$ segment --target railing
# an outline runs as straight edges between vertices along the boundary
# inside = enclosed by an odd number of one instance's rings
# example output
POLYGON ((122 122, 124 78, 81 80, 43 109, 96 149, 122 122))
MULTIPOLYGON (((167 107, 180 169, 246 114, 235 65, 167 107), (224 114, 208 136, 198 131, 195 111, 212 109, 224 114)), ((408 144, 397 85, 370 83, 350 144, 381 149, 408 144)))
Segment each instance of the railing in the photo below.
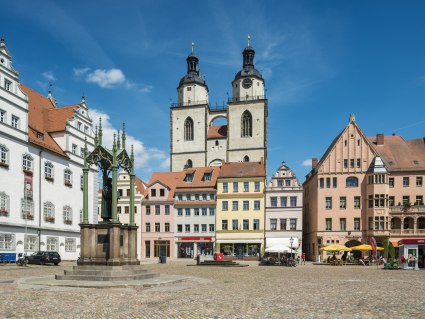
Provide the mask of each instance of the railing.
POLYGON ((228 98, 228 102, 231 103, 243 102, 248 101, 262 100, 266 100, 266 96, 264 95, 260 96, 256 96, 240 97, 236 97, 228 98))
POLYGON ((421 234, 425 234, 425 229, 415 229, 417 230, 411 229, 391 229, 390 232, 392 234, 400 235, 402 234, 417 235, 421 234))
POLYGON ((227 110, 227 105, 222 104, 224 105, 220 105, 210 106, 209 104, 209 110, 213 112, 216 111, 222 111, 227 110))
POLYGON ((389 208, 389 212, 392 213, 410 213, 425 212, 425 205, 413 205, 409 206, 400 205, 396 206, 393 206, 389 208))
POLYGON ((203 105, 208 104, 208 101, 206 100, 197 101, 199 100, 195 101, 186 102, 176 103, 171 103, 171 107, 173 108, 189 106, 203 105))

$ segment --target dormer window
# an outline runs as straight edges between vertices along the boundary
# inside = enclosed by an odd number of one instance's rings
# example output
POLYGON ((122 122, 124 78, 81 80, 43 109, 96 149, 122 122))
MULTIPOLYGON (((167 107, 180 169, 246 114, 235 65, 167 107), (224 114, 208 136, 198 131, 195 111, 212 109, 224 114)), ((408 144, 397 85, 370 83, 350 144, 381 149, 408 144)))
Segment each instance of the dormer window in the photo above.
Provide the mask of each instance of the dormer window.
POLYGON ((165 189, 160 189, 160 196, 163 197, 165 196, 165 189))
POLYGON ((186 174, 184 181, 187 182, 192 182, 193 180, 193 174, 186 174))
POLYGON ((211 181, 211 173, 209 172, 207 173, 205 173, 203 179, 205 181, 211 181))
POLYGON ((37 132, 36 135, 37 139, 44 140, 44 134, 43 133, 37 132))
POLYGON ((156 197, 156 189, 151 189, 151 197, 156 197))
POLYGON ((6 90, 10 91, 11 89, 12 82, 6 79, 4 79, 4 86, 5 90, 6 90))

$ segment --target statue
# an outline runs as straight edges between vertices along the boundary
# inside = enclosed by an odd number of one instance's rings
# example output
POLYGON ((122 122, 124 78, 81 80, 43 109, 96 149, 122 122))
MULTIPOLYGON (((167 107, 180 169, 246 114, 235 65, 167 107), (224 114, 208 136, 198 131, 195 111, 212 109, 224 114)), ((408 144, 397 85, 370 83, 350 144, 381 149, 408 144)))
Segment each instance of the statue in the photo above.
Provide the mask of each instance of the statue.
POLYGON ((104 171, 103 175, 103 179, 102 200, 102 205, 101 207, 102 211, 101 216, 104 222, 110 221, 112 217, 112 178, 108 177, 106 173, 104 171))

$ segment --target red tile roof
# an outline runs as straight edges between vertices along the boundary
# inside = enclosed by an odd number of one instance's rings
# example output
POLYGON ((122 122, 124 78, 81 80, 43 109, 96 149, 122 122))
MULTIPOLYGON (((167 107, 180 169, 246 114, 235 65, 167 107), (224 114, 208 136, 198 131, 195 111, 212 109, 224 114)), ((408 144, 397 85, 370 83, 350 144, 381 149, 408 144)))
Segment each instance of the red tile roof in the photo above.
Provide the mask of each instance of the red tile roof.
MULTIPOLYGON (((180 182, 179 181, 183 179, 185 175, 184 172, 154 172, 151 177, 148 183, 148 187, 152 186, 155 182, 159 182, 169 188, 169 192, 167 200, 172 201, 174 197, 174 193, 176 185, 180 182)), ((145 193, 145 198, 148 199, 149 197, 148 189, 145 193)))
POLYGON ((251 177, 265 177, 266 175, 265 170, 265 166, 263 161, 258 162, 225 162, 221 167, 219 178, 227 178, 234 177, 238 178, 251 177))
POLYGON ((208 189, 213 190, 215 187, 217 178, 219 174, 220 167, 197 167, 193 168, 190 168, 183 171, 184 177, 189 174, 193 174, 192 182, 187 182, 183 179, 178 183, 176 187, 176 191, 184 191, 193 190, 191 191, 200 190, 204 190, 208 189), (211 179, 208 181, 204 181, 204 177, 205 173, 211 173, 211 179))
POLYGON ((227 136, 227 125, 224 125, 220 126, 210 126, 208 129, 207 139, 217 139, 226 138, 227 136))

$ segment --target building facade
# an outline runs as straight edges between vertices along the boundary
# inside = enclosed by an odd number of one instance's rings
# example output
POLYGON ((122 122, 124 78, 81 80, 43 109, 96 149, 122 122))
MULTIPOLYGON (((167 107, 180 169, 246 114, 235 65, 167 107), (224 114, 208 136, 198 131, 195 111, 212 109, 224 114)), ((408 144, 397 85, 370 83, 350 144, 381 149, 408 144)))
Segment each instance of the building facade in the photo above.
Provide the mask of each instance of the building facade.
POLYGON ((295 250, 300 254, 302 247, 302 228, 303 188, 290 168, 283 162, 270 180, 266 189, 266 227, 265 231, 266 243, 266 249, 275 245, 282 244, 295 250), (292 244, 290 238, 293 238, 292 244))
POLYGON ((216 252, 220 252, 224 254, 226 258, 249 258, 256 259, 264 252, 265 208, 265 168, 264 164, 261 160, 260 162, 249 162, 223 163, 217 181, 216 246, 216 252))
MULTIPOLYGON (((337 243, 349 246, 368 241, 373 237, 379 245, 383 240, 388 239, 396 244, 400 239, 424 236, 425 230, 425 207, 423 203, 424 190, 423 183, 425 176, 425 146, 423 138, 406 140, 399 136, 386 136, 379 134, 373 137, 366 137, 358 126, 352 114, 348 124, 336 138, 319 161, 313 159, 311 172, 307 176, 303 185, 304 191, 304 250, 310 260, 315 260, 320 255, 319 248, 328 244, 337 243)), ((416 255, 423 259, 424 251, 416 250, 416 255)))
POLYGON ((265 95, 264 80, 261 74, 254 66, 254 58, 255 52, 249 43, 243 52, 243 67, 236 75, 232 83, 232 96, 228 98, 227 105, 220 107, 210 107, 208 97, 209 89, 199 70, 198 59, 193 50, 187 58, 187 74, 181 79, 177 89, 178 97, 178 102, 172 105, 170 109, 170 147, 171 171, 179 171, 185 168, 196 167, 217 166, 221 165, 221 161, 234 162, 267 160, 267 101, 265 95), (227 125, 214 125, 214 121, 221 117, 227 121, 227 125))
POLYGON ((201 168, 189 168, 185 170, 183 179, 177 184, 175 194, 175 220, 176 226, 175 230, 176 242, 176 254, 178 258, 188 258, 193 257, 199 254, 203 256, 212 256, 214 251, 215 236, 216 202, 216 183, 220 168, 218 167, 203 167, 201 168))
MULTIPOLYGON (((82 217, 83 200, 82 183, 83 152, 86 139, 89 150, 93 149, 92 121, 84 98, 77 104, 60 108, 50 93, 45 97, 20 82, 18 72, 12 68, 12 59, 4 39, 0 39, 0 181, 0 251, 5 253, 32 252, 39 250, 58 251, 64 260, 78 259, 80 240, 79 223, 82 217)), ((90 195, 93 200, 90 205, 90 222, 97 221, 97 173, 92 170, 89 174, 90 195)))

